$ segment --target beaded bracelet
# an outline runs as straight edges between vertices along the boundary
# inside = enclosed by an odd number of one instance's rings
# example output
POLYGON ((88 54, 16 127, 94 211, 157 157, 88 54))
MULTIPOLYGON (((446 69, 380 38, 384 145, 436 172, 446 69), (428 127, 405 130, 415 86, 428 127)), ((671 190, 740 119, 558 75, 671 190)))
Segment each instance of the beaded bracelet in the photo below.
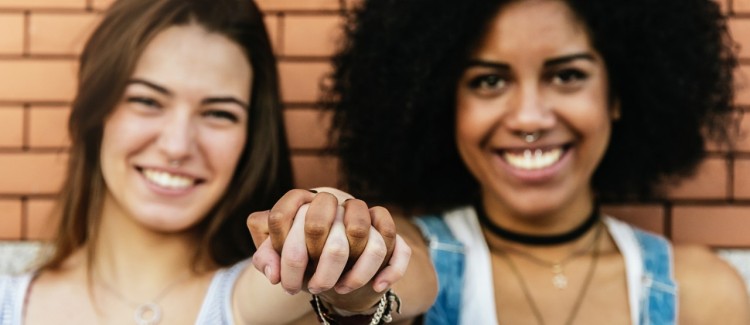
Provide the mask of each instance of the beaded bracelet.
POLYGON ((335 313, 325 307, 318 295, 312 295, 311 305, 317 316, 319 322, 324 325, 337 325, 360 324, 380 325, 392 322, 392 312, 395 304, 397 313, 400 313, 401 301, 399 297, 394 292, 390 288, 380 299, 375 309, 374 315, 365 315, 359 314, 347 316, 343 316, 335 313))

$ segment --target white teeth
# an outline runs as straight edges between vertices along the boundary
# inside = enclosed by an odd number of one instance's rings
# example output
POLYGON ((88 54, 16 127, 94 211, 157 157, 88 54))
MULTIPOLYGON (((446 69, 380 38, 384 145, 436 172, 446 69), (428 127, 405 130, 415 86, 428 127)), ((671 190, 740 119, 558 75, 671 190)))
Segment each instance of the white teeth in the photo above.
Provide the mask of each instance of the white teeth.
POLYGON ((190 178, 176 175, 165 172, 147 169, 143 169, 143 174, 146 178, 146 179, 155 184, 162 187, 172 189, 182 189, 190 187, 194 184, 194 180, 190 178))
POLYGON ((533 170, 545 168, 550 166, 557 162, 561 158, 563 151, 562 147, 545 151, 541 149, 526 149, 521 153, 512 153, 506 150, 503 154, 504 159, 512 166, 520 169, 529 170, 533 170))

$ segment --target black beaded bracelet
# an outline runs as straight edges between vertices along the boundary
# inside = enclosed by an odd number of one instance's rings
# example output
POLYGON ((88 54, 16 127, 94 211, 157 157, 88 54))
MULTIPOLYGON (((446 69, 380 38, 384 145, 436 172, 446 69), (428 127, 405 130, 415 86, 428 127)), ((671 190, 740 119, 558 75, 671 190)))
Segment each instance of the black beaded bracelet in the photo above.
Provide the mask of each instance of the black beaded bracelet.
POLYGON ((376 307, 375 312, 371 315, 364 315, 358 314, 347 316, 338 315, 327 308, 317 295, 312 295, 311 305, 317 316, 319 323, 326 325, 344 325, 355 324, 359 325, 363 324, 380 325, 392 322, 392 312, 395 304, 396 312, 400 314, 401 300, 390 288, 381 298, 376 307))

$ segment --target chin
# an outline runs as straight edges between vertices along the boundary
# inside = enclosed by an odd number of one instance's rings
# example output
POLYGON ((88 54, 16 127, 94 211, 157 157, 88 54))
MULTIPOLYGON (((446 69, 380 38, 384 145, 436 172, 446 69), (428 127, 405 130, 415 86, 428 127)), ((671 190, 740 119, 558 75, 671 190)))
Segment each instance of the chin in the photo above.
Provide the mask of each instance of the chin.
POLYGON ((158 211, 150 211, 147 213, 140 214, 137 221, 145 227, 154 231, 166 233, 171 233, 182 232, 189 229, 202 220, 199 214, 186 214, 185 211, 189 211, 191 208, 187 207, 182 209, 161 209, 158 211))

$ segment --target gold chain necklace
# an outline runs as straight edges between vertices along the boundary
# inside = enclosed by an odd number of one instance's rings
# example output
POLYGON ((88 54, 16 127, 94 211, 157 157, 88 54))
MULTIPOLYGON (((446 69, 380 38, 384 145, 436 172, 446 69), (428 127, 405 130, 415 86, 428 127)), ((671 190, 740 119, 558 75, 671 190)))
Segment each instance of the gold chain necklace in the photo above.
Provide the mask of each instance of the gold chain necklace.
POLYGON ((128 298, 106 282, 101 276, 97 276, 99 286, 121 302, 129 307, 134 309, 134 320, 137 325, 158 325, 162 318, 162 307, 157 303, 165 296, 178 284, 186 280, 190 276, 188 271, 184 275, 179 277, 165 287, 157 294, 155 298, 148 302, 143 303, 132 300, 128 298))
POLYGON ((553 275, 552 278, 552 285, 559 290, 567 289, 568 279, 564 271, 565 265, 572 260, 589 252, 598 241, 601 235, 603 227, 599 226, 596 231, 594 236, 590 243, 584 247, 574 251, 567 256, 557 261, 552 261, 546 260, 527 252, 518 249, 511 246, 504 246, 500 249, 517 254, 522 257, 533 263, 541 266, 550 268, 553 275))
MULTIPOLYGON (((600 251, 600 242, 597 237, 592 254, 592 260, 580 291, 577 296, 569 316, 564 324, 569 325, 574 321, 582 303, 584 297, 592 280, 596 267, 600 251)), ((507 263, 518 280, 525 298, 530 306, 538 324, 545 325, 543 317, 539 308, 531 295, 527 284, 521 273, 505 251, 499 250, 500 255, 507 263)), ((600 230, 602 226, 600 223, 600 230)))

